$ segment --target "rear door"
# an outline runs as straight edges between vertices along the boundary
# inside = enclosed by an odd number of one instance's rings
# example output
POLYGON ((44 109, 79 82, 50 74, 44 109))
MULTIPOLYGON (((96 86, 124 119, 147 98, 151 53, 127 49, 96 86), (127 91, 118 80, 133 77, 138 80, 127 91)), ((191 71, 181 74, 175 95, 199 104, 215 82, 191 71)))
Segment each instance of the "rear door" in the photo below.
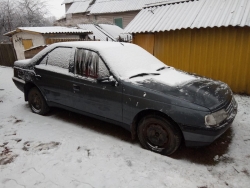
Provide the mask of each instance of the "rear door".
POLYGON ((75 64, 74 93, 75 91, 74 104, 75 108, 88 113, 103 117, 120 122, 122 122, 122 86, 118 84, 113 84, 109 81, 98 82, 98 79, 104 78, 108 78, 111 76, 109 71, 107 67, 104 62, 96 52, 90 50, 84 49, 77 49, 76 53, 75 64))
POLYGON ((73 95, 73 86, 72 88, 73 82, 74 74, 69 72, 69 63, 74 60, 74 50, 71 48, 61 47, 57 47, 46 55, 41 61, 40 64, 35 66, 36 77, 35 84, 39 87, 41 91, 49 102, 53 102, 63 106, 73 107, 72 97, 73 95))

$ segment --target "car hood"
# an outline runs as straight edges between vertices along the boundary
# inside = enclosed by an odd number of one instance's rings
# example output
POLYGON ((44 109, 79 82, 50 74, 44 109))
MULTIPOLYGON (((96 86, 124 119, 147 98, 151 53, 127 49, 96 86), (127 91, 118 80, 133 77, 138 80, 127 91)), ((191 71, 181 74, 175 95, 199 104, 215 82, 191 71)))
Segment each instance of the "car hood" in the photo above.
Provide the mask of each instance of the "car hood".
POLYGON ((160 73, 161 75, 160 77, 156 75, 154 76, 146 76, 139 79, 131 80, 136 84, 148 89, 160 92, 166 95, 171 95, 190 102, 204 107, 209 109, 209 110, 213 111, 219 108, 227 102, 232 99, 232 92, 228 85, 222 82, 218 81, 214 81, 214 80, 188 74, 180 71, 175 70, 175 73, 171 72, 171 74, 171 76, 175 78, 173 82, 165 81, 164 78, 169 79, 167 75, 170 72, 166 71, 160 73), (178 80, 181 76, 183 78, 178 80), (166 74, 166 76, 163 75, 166 74))

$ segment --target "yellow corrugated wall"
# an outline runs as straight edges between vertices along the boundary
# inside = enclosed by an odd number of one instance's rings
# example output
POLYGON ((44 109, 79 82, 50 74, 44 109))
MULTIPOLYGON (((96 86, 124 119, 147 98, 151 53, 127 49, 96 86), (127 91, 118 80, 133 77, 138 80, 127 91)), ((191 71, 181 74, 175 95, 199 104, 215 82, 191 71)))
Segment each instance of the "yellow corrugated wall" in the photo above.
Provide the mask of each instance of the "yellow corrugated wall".
MULTIPOLYGON (((152 50, 154 55, 168 65, 172 66, 179 69, 212 78, 216 80, 221 80, 229 85, 235 93, 242 93, 250 95, 250 28, 246 27, 221 27, 223 28, 187 29, 164 32, 154 33, 154 45, 152 50)), ((136 38, 135 43, 147 49, 152 48, 146 45, 146 48, 145 46, 147 38, 143 37, 146 34, 135 34, 136 38), (144 44, 144 46, 139 44, 144 44)))
POLYGON ((150 53, 153 54, 154 50, 154 34, 142 34, 144 35, 138 34, 140 35, 134 35, 133 38, 133 43, 138 45, 145 49, 146 50, 150 53))

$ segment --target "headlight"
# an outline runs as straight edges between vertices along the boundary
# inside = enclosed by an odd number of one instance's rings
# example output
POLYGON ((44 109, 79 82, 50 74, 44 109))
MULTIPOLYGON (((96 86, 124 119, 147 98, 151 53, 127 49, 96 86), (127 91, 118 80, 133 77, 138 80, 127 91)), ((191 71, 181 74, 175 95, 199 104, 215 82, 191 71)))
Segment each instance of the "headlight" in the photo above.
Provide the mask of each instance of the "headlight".
POLYGON ((225 110, 223 109, 221 110, 216 112, 205 116, 205 125, 209 127, 211 126, 215 126, 217 125, 227 118, 228 116, 225 110))

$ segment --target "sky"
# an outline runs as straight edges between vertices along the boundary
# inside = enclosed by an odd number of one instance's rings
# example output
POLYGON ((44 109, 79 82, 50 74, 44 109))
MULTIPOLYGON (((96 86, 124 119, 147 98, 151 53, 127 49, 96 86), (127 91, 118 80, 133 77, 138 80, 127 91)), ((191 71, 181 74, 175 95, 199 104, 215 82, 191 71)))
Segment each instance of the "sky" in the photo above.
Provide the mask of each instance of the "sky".
POLYGON ((52 16, 54 16, 58 19, 65 15, 65 5, 61 5, 61 2, 62 4, 63 0, 49 0, 51 1, 47 1, 49 11, 50 11, 52 16))

